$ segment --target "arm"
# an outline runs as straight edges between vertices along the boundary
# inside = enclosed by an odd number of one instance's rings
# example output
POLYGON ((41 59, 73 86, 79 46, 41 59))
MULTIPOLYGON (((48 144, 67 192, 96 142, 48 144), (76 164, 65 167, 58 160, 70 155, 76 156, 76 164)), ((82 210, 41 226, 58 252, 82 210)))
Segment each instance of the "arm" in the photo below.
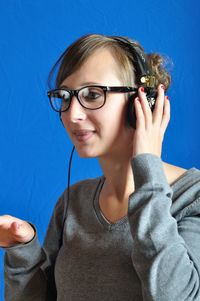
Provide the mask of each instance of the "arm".
POLYGON ((153 300, 172 301, 179 300, 184 301, 200 301, 199 277, 200 273, 200 210, 196 215, 186 216, 181 219, 178 224, 174 217, 171 215, 170 210, 172 203, 172 191, 167 182, 163 169, 161 159, 155 155, 149 154, 142 154, 135 157, 132 162, 135 185, 135 192, 130 196, 129 203, 129 221, 133 239, 132 261, 135 268, 142 283, 143 297, 145 301, 153 300))
POLYGON ((33 240, 25 244, 20 244, 6 249, 5 258, 5 301, 30 301, 34 300, 41 301, 47 300, 52 301, 56 300, 56 291, 54 277, 54 263, 62 241, 62 231, 64 219, 64 201, 61 197, 54 210, 48 229, 43 248, 40 245, 36 234, 33 240))

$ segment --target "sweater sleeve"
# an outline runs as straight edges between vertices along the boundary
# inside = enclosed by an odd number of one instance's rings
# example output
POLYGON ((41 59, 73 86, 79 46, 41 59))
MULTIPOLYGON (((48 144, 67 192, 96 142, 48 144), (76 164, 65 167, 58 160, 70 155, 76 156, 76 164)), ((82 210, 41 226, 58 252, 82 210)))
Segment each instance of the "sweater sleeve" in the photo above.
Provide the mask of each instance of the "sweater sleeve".
POLYGON ((129 201, 128 218, 133 239, 132 262, 135 269, 141 281, 143 296, 143 300, 147 301, 187 301, 200 301, 200 245, 200 213, 189 216, 189 208, 187 216, 183 217, 179 222, 172 216, 170 210, 172 203, 172 198, 173 192, 167 181, 163 168, 162 162, 160 158, 152 154, 141 154, 132 159, 132 166, 135 185, 135 192, 130 196, 129 201))
POLYGON ((42 301, 46 300, 51 301, 56 301, 56 291, 54 277, 54 265, 62 240, 62 232, 64 217, 64 205, 63 198, 60 198, 56 205, 48 228, 43 247, 41 247, 37 236, 37 232, 33 240, 26 244, 21 244, 5 249, 5 259, 4 257, 5 268, 4 272, 5 276, 5 301, 42 301))

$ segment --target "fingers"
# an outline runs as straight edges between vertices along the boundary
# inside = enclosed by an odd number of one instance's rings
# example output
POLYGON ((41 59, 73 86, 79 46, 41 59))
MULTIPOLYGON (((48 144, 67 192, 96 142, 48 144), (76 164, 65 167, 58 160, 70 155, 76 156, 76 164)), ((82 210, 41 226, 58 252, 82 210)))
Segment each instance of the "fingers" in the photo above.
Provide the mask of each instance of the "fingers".
POLYGON ((144 116, 144 121, 145 121, 143 125, 147 128, 152 124, 152 113, 147 100, 146 97, 146 93, 144 92, 144 88, 142 87, 140 87, 138 93, 138 94, 140 101, 141 108, 143 112, 144 116))
POLYGON ((165 100, 165 96, 164 91, 165 93, 164 87, 163 85, 159 85, 158 90, 157 97, 154 110, 153 113, 153 123, 156 125, 160 126, 161 122, 162 123, 164 104, 165 100))
POLYGON ((169 100, 167 96, 165 96, 164 105, 163 116, 161 124, 161 130, 164 135, 164 131, 165 132, 169 122, 170 118, 170 104, 169 100))
POLYGON ((136 128, 139 129, 144 126, 145 122, 145 120, 143 112, 140 101, 139 97, 138 96, 135 100, 135 104, 136 120, 136 128))
POLYGON ((166 97, 164 92, 165 92, 163 84, 158 87, 158 94, 154 110, 153 115, 153 122, 156 126, 160 128, 160 132, 164 135, 164 131, 165 132, 169 122, 170 118, 170 103, 167 95, 166 97))
POLYGON ((19 226, 20 225, 16 222, 13 222, 10 227, 11 231, 14 235, 17 235, 18 230, 19 226))
POLYGON ((26 222, 21 222, 21 223, 17 221, 17 222, 14 221, 11 225, 11 230, 17 241, 22 242, 20 243, 25 243, 33 239, 34 235, 35 235, 34 230, 30 224, 26 222))
POLYGON ((151 110, 147 99, 146 94, 140 86, 138 92, 138 96, 135 100, 136 125, 136 130, 135 132, 133 145, 134 147, 133 151, 134 155, 142 153, 151 153, 156 155, 160 157, 162 152, 162 145, 164 134, 168 124, 170 116, 170 104, 168 99, 164 93, 164 88, 161 84, 158 88, 156 103, 153 112, 151 110))
POLYGON ((33 227, 27 222, 14 217, 7 215, 3 215, 5 216, 0 216, 0 246, 3 247, 8 247, 13 246, 20 243, 26 243, 30 241, 34 238, 35 234, 35 231, 33 227))
POLYGON ((20 235, 20 231, 22 226, 19 222, 13 222, 11 225, 11 232, 16 236, 20 235))
POLYGON ((168 97, 164 94, 165 90, 163 85, 158 86, 158 93, 153 114, 149 106, 143 87, 140 87, 138 91, 138 96, 135 100, 136 121, 137 129, 138 127, 142 127, 149 128, 153 124, 159 128, 164 132, 166 129, 170 119, 170 105, 168 97))

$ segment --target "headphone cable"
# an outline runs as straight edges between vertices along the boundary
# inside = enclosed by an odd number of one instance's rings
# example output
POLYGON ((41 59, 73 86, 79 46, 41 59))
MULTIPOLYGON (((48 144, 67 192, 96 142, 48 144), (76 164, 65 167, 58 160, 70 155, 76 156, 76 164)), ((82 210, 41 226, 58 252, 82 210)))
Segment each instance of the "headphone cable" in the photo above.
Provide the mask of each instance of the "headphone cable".
MULTIPOLYGON (((75 148, 75 146, 73 146, 70 157, 68 168, 68 183, 67 188, 68 192, 67 194, 68 198, 67 202, 67 206, 68 207, 70 196, 70 184, 71 172, 71 168, 73 155, 75 148)), ((66 212, 67 210, 67 209, 66 207, 66 212)))
POLYGON ((67 193, 67 197, 66 204, 64 204, 64 213, 63 224, 61 234, 61 244, 62 246, 63 235, 65 220, 66 222, 68 210, 70 197, 70 184, 71 168, 73 155, 75 148, 75 146, 73 146, 70 156, 70 158, 68 168, 68 176, 67 193))

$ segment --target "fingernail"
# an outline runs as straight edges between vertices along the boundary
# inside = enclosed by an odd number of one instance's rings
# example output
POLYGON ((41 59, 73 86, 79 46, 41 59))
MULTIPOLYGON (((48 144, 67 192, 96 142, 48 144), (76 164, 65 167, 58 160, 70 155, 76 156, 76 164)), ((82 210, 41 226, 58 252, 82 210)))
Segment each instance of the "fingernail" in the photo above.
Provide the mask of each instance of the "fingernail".
POLYGON ((164 91, 165 89, 165 87, 162 83, 161 87, 164 91))
POLYGON ((170 97, 166 96, 166 99, 169 100, 169 98, 170 97))
POLYGON ((141 92, 144 92, 144 88, 142 86, 140 89, 141 92))

